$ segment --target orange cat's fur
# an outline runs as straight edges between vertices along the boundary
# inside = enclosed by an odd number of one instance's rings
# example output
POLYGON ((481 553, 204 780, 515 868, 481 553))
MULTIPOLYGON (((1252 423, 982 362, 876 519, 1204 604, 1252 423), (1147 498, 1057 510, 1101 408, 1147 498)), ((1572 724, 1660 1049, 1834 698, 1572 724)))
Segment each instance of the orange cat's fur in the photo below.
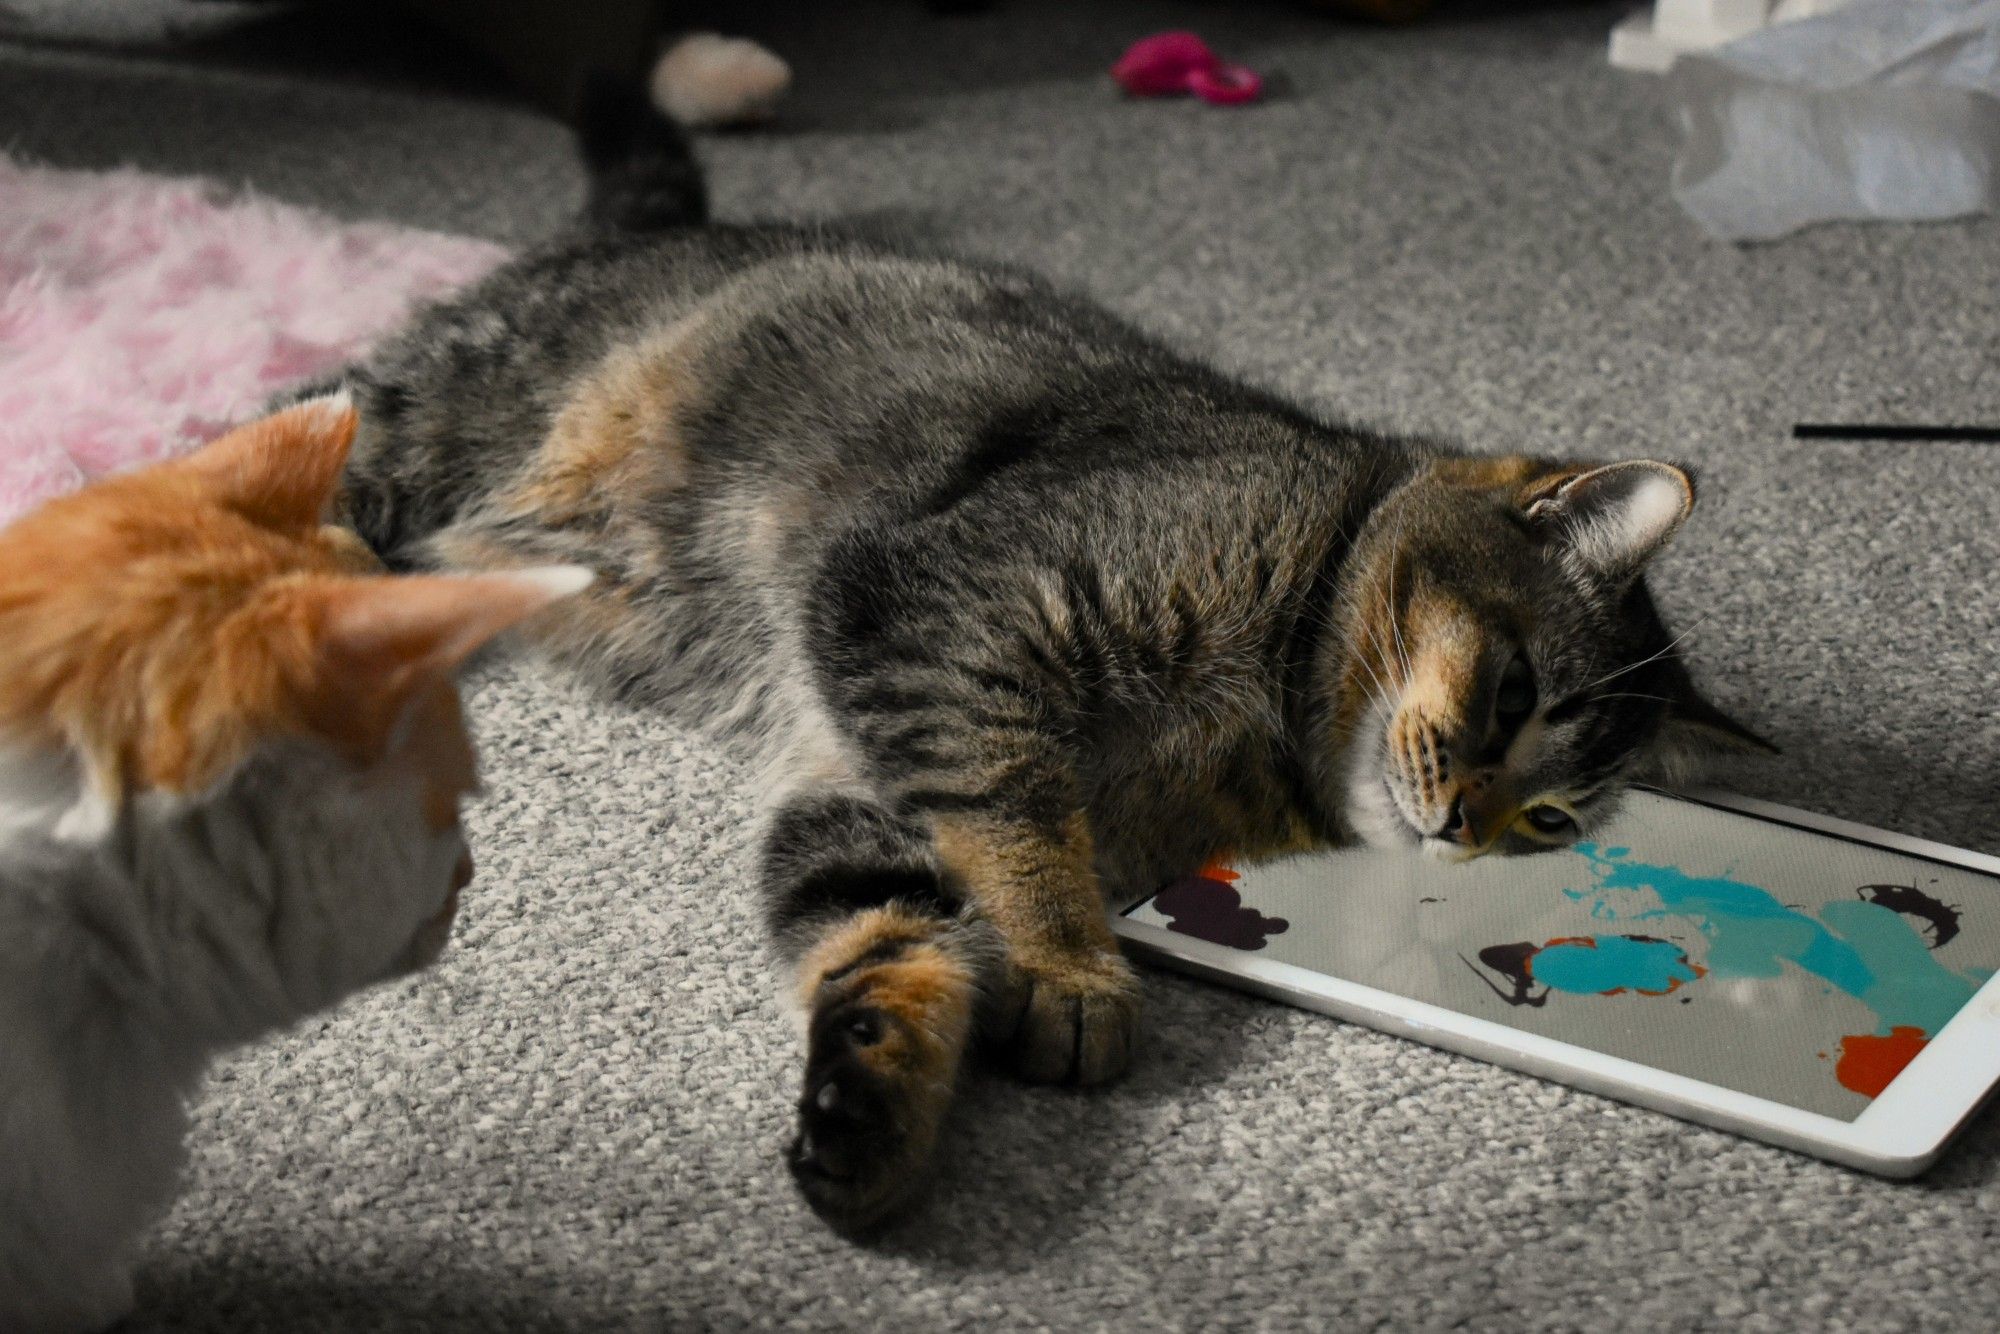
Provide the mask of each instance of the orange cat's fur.
POLYGON ((110 480, 47 506, 0 533, 0 1144, 0 1329, 88 1329, 111 1323, 129 1303, 129 1250, 147 1219, 171 1197, 183 1127, 181 1102, 211 1055, 436 958, 470 869, 458 808, 477 780, 452 673, 482 643, 589 580, 572 567, 473 577, 388 578, 353 537, 321 523, 356 427, 353 408, 337 395, 300 405, 232 433, 188 458, 110 480))
POLYGON ((185 460, 121 477, 44 507, 8 530, 0 544, 0 734, 18 745, 74 748, 107 808, 137 791, 196 794, 233 769, 262 737, 285 732, 325 742, 356 763, 378 754, 398 713, 416 692, 450 693, 446 669, 480 641, 541 606, 549 590, 532 580, 403 580, 385 597, 376 561, 348 531, 319 523, 356 425, 345 400, 319 400, 240 429, 185 460))

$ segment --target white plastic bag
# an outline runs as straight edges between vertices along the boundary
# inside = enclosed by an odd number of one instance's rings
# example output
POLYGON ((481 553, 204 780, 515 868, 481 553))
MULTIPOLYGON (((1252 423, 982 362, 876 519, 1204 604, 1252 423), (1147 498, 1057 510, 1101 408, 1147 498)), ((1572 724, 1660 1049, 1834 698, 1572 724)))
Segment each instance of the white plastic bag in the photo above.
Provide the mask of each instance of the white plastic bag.
POLYGON ((2000 206, 2000 0, 1861 0, 1821 17, 1776 25, 1719 48, 1681 57, 1670 74, 1686 137, 1671 178, 1677 200, 1711 235, 1728 240, 1770 240, 1816 222, 1838 219, 1942 219, 2000 206))

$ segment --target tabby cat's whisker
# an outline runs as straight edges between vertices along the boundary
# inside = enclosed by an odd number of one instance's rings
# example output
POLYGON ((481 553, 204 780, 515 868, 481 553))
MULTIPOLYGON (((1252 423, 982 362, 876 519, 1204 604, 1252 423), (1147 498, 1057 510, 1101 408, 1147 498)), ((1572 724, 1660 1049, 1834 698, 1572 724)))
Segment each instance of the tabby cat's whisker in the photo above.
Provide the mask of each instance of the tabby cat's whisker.
POLYGON ((1645 666, 1664 657, 1685 640, 1708 618, 1704 614, 1662 648, 1646 658, 1615 670, 1589 683, 1578 692, 1587 691, 1645 666))
MULTIPOLYGON (((1414 674, 1401 630, 1395 593, 1396 563, 1392 558, 1390 565, 1388 595, 1389 601, 1388 614, 1398 658, 1406 681, 1414 674)), ((1398 534, 1400 538, 1400 524, 1398 534)))

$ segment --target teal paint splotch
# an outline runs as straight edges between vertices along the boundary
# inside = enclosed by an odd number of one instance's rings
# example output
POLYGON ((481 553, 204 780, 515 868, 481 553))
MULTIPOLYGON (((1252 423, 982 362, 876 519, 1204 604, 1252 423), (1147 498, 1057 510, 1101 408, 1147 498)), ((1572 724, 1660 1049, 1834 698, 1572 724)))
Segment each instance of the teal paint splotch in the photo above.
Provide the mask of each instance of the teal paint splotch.
POLYGON ((1661 995, 1701 975, 1679 947, 1670 942, 1643 936, 1608 936, 1552 942, 1537 949, 1528 964, 1534 980, 1554 990, 1580 994, 1609 994, 1626 990, 1661 995))
POLYGON ((1820 918, 1852 944, 1875 979, 1868 992, 1861 997, 1882 1019, 1884 1036, 1890 1027, 1906 1025, 1922 1028, 1926 1035, 1933 1035, 1976 994, 1979 982, 1938 965, 1925 940, 1907 917, 1882 905, 1859 900, 1831 902, 1822 908, 1820 918))
POLYGON ((1725 877, 1694 877, 1675 867, 1628 860, 1628 849, 1602 849, 1584 842, 1575 849, 1590 862, 1601 892, 1651 890, 1661 907, 1629 915, 1639 920, 1670 916, 1690 918, 1709 943, 1707 967, 1717 977, 1774 977, 1789 962, 1866 1004, 1878 1018, 1878 1035, 1888 1035, 1896 1026, 1914 1026, 1932 1035, 1973 996, 1978 983, 1937 963, 1924 940, 1904 916, 1880 905, 1858 899, 1828 903, 1816 919, 1781 903, 1763 888, 1725 877))

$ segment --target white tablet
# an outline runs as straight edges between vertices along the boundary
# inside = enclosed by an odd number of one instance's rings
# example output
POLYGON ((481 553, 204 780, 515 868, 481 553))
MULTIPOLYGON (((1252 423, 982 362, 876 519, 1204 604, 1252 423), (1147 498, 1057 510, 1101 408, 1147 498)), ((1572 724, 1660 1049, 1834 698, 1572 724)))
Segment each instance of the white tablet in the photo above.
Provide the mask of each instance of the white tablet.
POLYGON ((1911 1176, 1930 1165, 2000 1077, 2000 860, 1744 798, 1638 791, 1600 836, 1565 851, 1446 865, 1415 854, 1359 850, 1297 856, 1252 866, 1212 865, 1128 909, 1113 925, 1135 954, 1221 982, 1443 1048, 1885 1175, 1911 1176))

